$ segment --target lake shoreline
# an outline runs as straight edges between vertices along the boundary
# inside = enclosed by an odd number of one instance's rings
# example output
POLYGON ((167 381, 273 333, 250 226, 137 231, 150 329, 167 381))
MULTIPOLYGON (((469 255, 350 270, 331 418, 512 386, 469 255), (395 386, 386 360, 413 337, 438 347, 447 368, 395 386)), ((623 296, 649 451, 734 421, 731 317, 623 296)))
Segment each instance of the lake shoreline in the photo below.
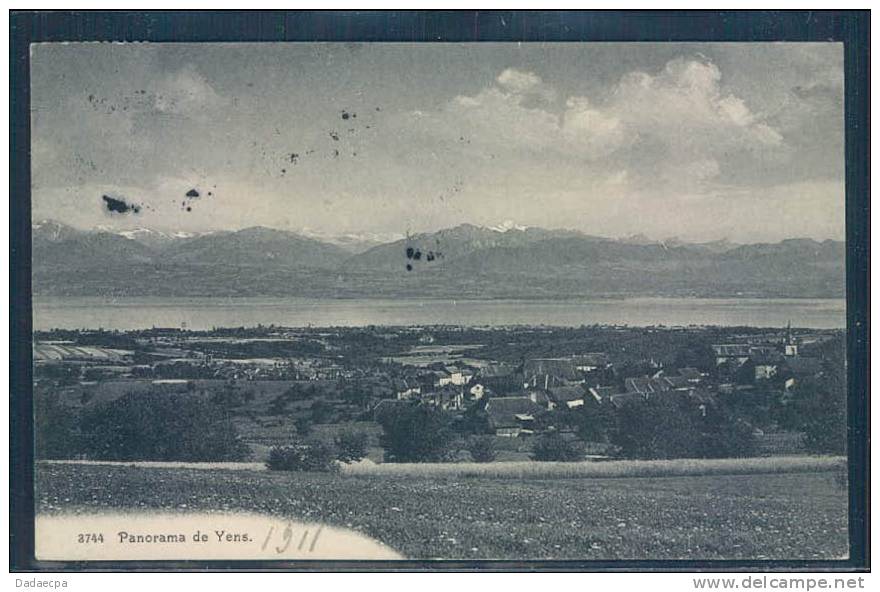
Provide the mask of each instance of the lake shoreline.
POLYGON ((99 328, 123 330, 146 329, 156 327, 207 330, 218 327, 282 326, 287 327, 446 326, 485 326, 498 327, 531 326, 571 327, 595 325, 644 326, 738 326, 780 328, 790 323, 796 328, 841 329, 846 327, 846 304, 844 299, 674 298, 642 297, 626 299, 586 299, 542 300, 504 299, 483 300, 438 298, 369 299, 261 298, 153 298, 149 297, 106 299, 93 297, 73 298, 34 299, 34 330, 99 328))

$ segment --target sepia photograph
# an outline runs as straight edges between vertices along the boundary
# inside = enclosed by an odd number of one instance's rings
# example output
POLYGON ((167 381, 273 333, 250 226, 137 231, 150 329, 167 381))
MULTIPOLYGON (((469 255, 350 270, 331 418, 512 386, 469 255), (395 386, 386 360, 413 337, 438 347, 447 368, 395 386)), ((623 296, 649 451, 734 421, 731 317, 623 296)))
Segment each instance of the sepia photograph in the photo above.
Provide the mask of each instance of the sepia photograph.
MULTIPOLYGON (((845 46, 841 41, 271 41, 32 42, 28 48, 30 286, 33 438, 33 543, 36 562, 143 561, 302 561, 419 562, 844 562, 852 560, 852 487, 852 464, 854 403, 863 408, 867 385, 853 392, 848 334, 848 251, 845 46)), ((484 16, 507 28, 506 14, 484 16)))

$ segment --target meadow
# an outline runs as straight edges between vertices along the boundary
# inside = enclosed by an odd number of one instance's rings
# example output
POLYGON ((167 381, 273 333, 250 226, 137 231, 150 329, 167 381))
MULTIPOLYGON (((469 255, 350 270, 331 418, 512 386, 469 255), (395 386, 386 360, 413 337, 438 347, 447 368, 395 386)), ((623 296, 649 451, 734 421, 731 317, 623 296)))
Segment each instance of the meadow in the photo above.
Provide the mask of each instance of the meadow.
POLYGON ((103 511, 253 512, 349 528, 379 540, 409 558, 478 559, 568 559, 591 560, 640 559, 838 559, 847 556, 847 491, 832 467, 801 467, 798 472, 686 475, 647 478, 637 476, 560 478, 549 473, 516 479, 476 473, 427 474, 412 471, 403 479, 384 474, 321 474, 49 464, 37 464, 36 501, 38 513, 97 513, 103 511))

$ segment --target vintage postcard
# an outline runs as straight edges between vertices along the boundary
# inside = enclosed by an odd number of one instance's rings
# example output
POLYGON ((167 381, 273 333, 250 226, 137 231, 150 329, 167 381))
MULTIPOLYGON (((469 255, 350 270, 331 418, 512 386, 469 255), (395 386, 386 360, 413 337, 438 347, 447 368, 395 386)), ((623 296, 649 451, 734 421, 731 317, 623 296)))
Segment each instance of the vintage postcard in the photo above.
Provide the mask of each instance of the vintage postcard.
POLYGON ((29 46, 35 551, 36 561, 306 560, 599 561, 847 561, 851 556, 849 465, 847 461, 847 274, 844 43, 824 42, 193 42, 36 42, 29 46))

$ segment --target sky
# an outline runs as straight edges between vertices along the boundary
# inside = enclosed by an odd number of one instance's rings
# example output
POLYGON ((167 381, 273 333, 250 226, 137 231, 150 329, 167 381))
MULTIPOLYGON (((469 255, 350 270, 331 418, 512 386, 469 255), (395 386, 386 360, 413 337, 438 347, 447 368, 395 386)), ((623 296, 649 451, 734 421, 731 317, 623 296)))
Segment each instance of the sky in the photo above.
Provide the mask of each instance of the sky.
POLYGON ((485 43, 475 44, 229 43, 50 43, 32 45, 32 219, 54 219, 76 227, 197 232, 265 226, 321 237, 353 235, 383 240, 468 223, 485 226, 516 225, 574 229, 593 235, 768 242, 794 237, 844 240, 843 51, 837 43, 485 43), (104 195, 134 208, 112 207, 104 195))

